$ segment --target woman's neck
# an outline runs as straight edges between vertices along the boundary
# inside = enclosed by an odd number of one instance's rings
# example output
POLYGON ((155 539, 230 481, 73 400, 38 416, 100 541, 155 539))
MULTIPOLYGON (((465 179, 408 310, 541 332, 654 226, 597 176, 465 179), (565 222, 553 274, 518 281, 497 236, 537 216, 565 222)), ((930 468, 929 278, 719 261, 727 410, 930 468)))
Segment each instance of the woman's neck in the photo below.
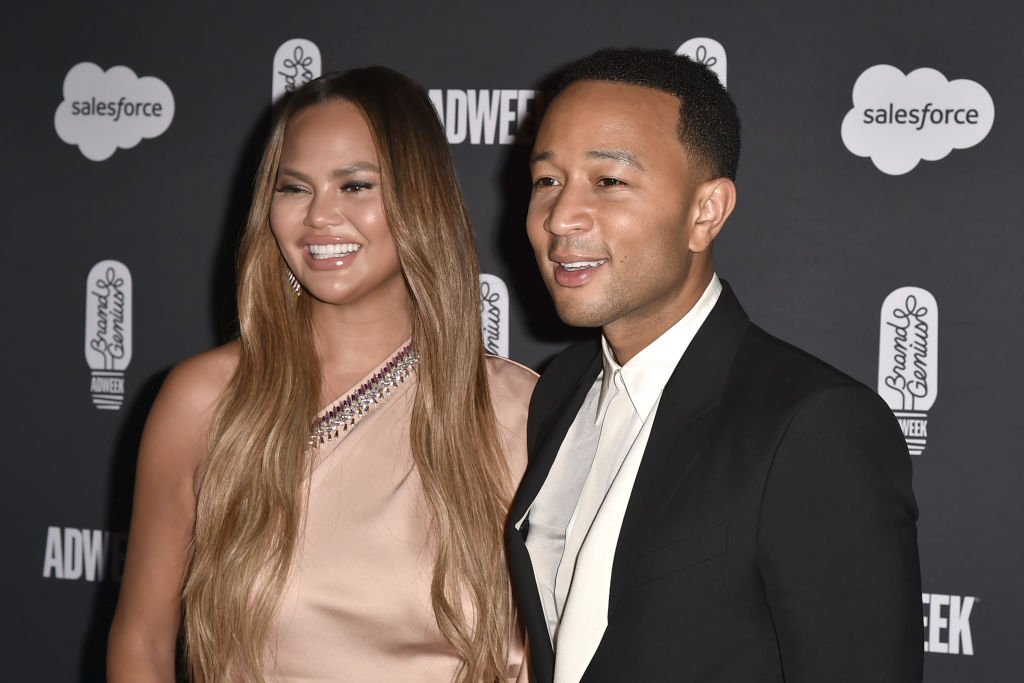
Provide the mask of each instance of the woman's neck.
POLYGON ((389 357, 412 335, 412 318, 411 305, 406 301, 404 305, 376 309, 346 310, 342 307, 313 316, 313 327, 322 376, 321 404, 325 404, 346 392, 389 357))

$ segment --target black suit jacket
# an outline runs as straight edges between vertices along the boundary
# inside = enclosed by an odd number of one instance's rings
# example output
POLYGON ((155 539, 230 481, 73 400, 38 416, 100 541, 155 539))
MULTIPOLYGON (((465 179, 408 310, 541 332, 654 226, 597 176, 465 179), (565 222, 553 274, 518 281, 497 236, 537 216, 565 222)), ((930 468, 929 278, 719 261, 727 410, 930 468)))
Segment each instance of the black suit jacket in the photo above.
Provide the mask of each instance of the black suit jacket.
MULTIPOLYGON (((612 569, 607 629, 582 680, 589 682, 678 681, 737 683, 877 683, 921 681, 923 644, 920 579, 910 461, 902 433, 889 409, 873 391, 815 358, 767 334, 749 321, 727 284, 719 300, 683 356, 665 388, 621 528, 612 569)), ((602 367, 599 340, 572 345, 553 360, 540 379, 532 399, 528 427, 530 462, 510 511, 506 533, 512 577, 531 647, 533 681, 548 683, 553 677, 553 657, 525 539, 530 525, 513 528, 535 498, 584 397, 602 367)))

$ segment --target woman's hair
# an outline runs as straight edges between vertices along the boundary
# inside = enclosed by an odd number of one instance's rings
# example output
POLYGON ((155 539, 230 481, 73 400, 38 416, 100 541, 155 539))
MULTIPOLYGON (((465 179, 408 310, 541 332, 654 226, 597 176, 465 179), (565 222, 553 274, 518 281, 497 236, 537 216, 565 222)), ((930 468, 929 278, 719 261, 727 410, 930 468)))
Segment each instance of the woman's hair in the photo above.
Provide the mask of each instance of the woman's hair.
POLYGON ((383 205, 412 303, 413 341, 420 357, 410 433, 413 456, 433 518, 435 554, 430 598, 439 628, 463 661, 458 681, 490 681, 505 676, 514 617, 501 534, 511 492, 509 471, 494 418, 480 332, 478 266, 474 240, 441 124, 424 90, 408 78, 384 67, 369 67, 324 76, 297 89, 285 103, 273 125, 256 180, 254 196, 240 248, 238 296, 240 358, 212 424, 208 462, 199 494, 190 562, 183 593, 185 648, 193 674, 215 683, 233 674, 261 682, 263 649, 296 550, 306 478, 311 470, 307 439, 319 406, 321 373, 314 342, 308 295, 296 298, 287 285, 283 259, 269 225, 270 208, 287 124, 300 110, 337 98, 354 104, 366 119, 379 156, 383 205))

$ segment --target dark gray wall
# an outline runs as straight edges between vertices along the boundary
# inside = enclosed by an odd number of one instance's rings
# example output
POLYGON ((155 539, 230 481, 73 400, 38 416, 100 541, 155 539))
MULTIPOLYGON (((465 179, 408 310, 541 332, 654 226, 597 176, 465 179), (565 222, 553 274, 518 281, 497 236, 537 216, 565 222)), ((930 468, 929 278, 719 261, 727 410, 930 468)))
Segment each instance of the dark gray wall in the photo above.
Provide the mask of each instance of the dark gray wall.
MULTIPOLYGON (((737 210, 715 247, 719 273, 731 282, 754 321, 876 387, 904 357, 909 380, 916 360, 927 375, 927 398, 910 418, 927 429, 923 453, 914 457, 924 589, 927 683, 1010 681, 1020 676, 1017 640, 1024 631, 1024 604, 1016 577, 1024 560, 1021 463, 1022 295, 1020 288, 1023 78, 1018 36, 1024 9, 1009 3, 1004 11, 956 2, 896 3, 625 3, 596 0, 586 3, 271 3, 258 0, 212 10, 197 5, 132 8, 124 4, 27 2, 6 13, 1 50, 8 84, 3 112, 5 236, 0 272, 7 329, 0 342, 7 364, 0 511, 9 522, 2 565, 6 605, 0 620, 0 681, 99 681, 129 511, 135 452, 144 418, 165 373, 177 360, 223 341, 231 329, 233 253, 267 119, 275 52, 287 39, 306 38, 319 46, 324 71, 380 62, 403 71, 446 98, 451 91, 536 90, 564 62, 607 44, 677 47, 694 37, 714 37, 727 51, 728 83, 745 123, 737 210), (83 61, 97 64, 101 73, 119 65, 163 81, 173 98, 173 117, 163 133, 95 162, 57 133, 65 76, 83 61), (115 300, 108 300, 106 336, 96 328, 99 300, 85 289, 92 266, 110 258, 126 265, 132 280, 120 287, 131 315, 131 360, 124 372, 123 406, 100 411, 90 395, 91 370, 83 350, 87 335, 114 344, 115 300), (852 147, 903 158, 955 144, 970 145, 895 176, 847 149, 842 130, 859 76, 880 63, 907 73, 925 67, 939 71, 881 86, 873 80, 853 117, 863 123, 863 108, 978 109, 974 124, 862 125, 852 147), (919 318, 880 317, 888 294, 909 285, 935 296, 919 318), (901 351, 893 325, 909 329, 901 351)), ((526 248, 523 226, 527 188, 526 145, 463 143, 452 146, 477 233, 483 268, 509 285, 509 355, 537 368, 573 335, 554 320, 526 248)), ((105 94, 88 81, 98 99, 161 101, 159 84, 122 85, 105 94)), ((127 136, 143 120, 126 116, 103 134, 73 116, 64 137, 127 136)))

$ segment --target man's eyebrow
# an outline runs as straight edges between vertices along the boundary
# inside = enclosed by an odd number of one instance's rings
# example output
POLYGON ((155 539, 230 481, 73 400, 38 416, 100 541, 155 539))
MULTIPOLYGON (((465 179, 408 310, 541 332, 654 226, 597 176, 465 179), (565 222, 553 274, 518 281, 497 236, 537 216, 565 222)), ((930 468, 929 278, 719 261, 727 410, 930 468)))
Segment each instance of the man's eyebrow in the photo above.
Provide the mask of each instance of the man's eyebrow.
POLYGON ((625 150, 594 150, 587 153, 587 158, 594 159, 605 159, 615 161, 618 163, 631 166, 641 171, 645 170, 643 166, 633 154, 625 150))
POLYGON ((535 153, 530 156, 529 162, 531 166, 537 163, 544 161, 550 161, 553 157, 553 153, 549 151, 545 151, 543 152, 535 153))
MULTIPOLYGON (((607 160, 611 160, 621 164, 629 165, 639 170, 644 171, 644 167, 633 154, 625 150, 595 150, 587 152, 586 156, 588 159, 607 160)), ((551 161, 554 157, 553 151, 545 151, 531 155, 529 162, 531 166, 540 162, 551 161)))

